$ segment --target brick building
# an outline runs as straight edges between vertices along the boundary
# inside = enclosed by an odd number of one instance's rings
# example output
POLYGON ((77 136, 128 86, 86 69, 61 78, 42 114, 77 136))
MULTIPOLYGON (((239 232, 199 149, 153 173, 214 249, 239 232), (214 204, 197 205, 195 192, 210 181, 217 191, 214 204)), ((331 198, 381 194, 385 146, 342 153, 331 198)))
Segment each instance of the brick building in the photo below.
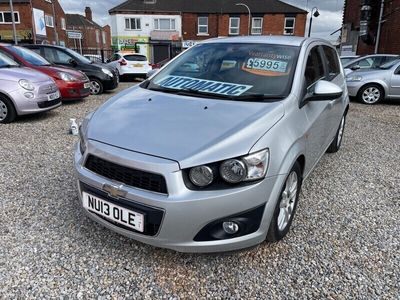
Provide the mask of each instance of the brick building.
MULTIPOLYGON (((66 17, 67 23, 67 27, 68 31, 76 31, 82 33, 82 48, 88 50, 92 50, 111 49, 111 32, 109 24, 103 27, 96 23, 93 19, 92 15, 92 11, 90 7, 85 7, 85 15, 75 14, 67 14, 66 17)), ((76 39, 68 38, 68 47, 73 48, 77 48, 80 46, 78 41, 76 39)))
POLYGON ((291 35, 304 36, 307 16, 307 12, 296 7, 277 0, 245 0, 241 1, 229 0, 199 0, 195 1, 179 0, 128 0, 110 10, 111 20, 111 32, 114 45, 119 48, 140 44, 140 53, 149 55, 152 61, 157 62, 168 56, 174 47, 186 48, 199 41, 214 37, 248 35, 291 35), (249 20, 249 13, 245 5, 236 5, 239 1, 248 6, 251 12, 251 20, 249 20))
MULTIPOLYGON (((18 41, 25 43, 47 43, 61 45, 65 45, 66 37, 66 19, 65 14, 58 0, 13 0, 13 5, 18 41)), ((0 41, 12 43, 14 41, 9 0, 0 0, 0 41)))
MULTIPOLYGON (((346 0, 344 9, 342 33, 342 54, 357 54, 361 55, 374 53, 377 37, 381 0, 346 0)), ((400 0, 393 0, 384 2, 383 19, 378 47, 378 53, 400 54, 400 24, 400 0)))

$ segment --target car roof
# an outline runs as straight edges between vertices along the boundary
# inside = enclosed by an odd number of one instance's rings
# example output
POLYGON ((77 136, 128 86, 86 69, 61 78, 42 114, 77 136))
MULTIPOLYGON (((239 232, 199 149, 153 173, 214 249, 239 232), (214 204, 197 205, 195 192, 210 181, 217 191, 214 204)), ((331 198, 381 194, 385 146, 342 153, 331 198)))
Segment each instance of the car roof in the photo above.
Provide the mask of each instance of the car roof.
POLYGON ((322 39, 291 36, 284 36, 262 35, 260 36, 243 36, 237 37, 217 38, 209 39, 201 43, 217 43, 215 42, 222 43, 259 43, 272 44, 281 45, 296 46, 300 46, 306 41, 310 43, 315 41, 318 42, 331 44, 329 42, 322 39))

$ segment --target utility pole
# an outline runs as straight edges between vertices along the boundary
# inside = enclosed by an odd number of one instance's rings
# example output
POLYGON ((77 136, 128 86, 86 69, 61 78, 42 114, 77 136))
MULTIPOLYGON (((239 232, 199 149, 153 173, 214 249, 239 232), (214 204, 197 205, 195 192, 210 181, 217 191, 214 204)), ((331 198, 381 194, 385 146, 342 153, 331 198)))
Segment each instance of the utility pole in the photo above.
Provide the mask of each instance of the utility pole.
POLYGON ((18 45, 18 41, 16 28, 15 19, 14 13, 13 4, 12 0, 9 1, 10 5, 10 8, 12 20, 13 31, 14 41, 15 45, 18 45))
POLYGON ((376 54, 378 53, 380 38, 381 32, 381 28, 383 20, 382 21, 383 16, 385 0, 381 0, 381 3, 380 12, 378 25, 377 34, 375 45, 375 49, 374 53, 376 54))
POLYGON ((244 6, 248 11, 248 34, 250 37, 251 25, 251 11, 248 5, 247 5, 243 3, 238 3, 234 5, 239 6, 244 6))
POLYGON ((57 32, 56 19, 54 3, 54 1, 58 1, 57 0, 53 0, 51 1, 52 5, 53 20, 54 32, 56 43, 58 46, 59 44, 58 34, 57 32))

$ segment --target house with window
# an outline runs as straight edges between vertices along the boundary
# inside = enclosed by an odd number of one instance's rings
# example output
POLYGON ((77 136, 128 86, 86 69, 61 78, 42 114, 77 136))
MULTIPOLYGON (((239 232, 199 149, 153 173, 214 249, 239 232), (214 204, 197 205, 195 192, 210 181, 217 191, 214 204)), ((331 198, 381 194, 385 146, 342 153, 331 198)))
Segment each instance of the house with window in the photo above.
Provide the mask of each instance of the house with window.
POLYGON ((241 1, 225 0, 201 0, 196 1, 178 0, 128 0, 110 10, 111 22, 111 32, 114 45, 121 49, 133 45, 142 45, 147 47, 141 50, 150 54, 154 62, 158 62, 163 57, 167 55, 166 50, 160 51, 160 44, 170 45, 169 52, 179 45, 184 49, 202 40, 215 37, 250 35, 289 35, 304 36, 306 24, 307 12, 301 9, 277 0, 245 0, 241 1), (248 12, 247 6, 250 10, 250 17, 248 12))
POLYGON ((68 47, 74 49, 78 49, 82 48, 88 51, 92 54, 99 54, 101 50, 111 50, 111 31, 109 25, 101 26, 93 20, 93 16, 92 11, 90 7, 85 7, 85 15, 77 14, 66 14, 66 24, 68 32, 67 43, 68 47))
MULTIPOLYGON (((16 33, 18 41, 22 43, 46 43, 58 45, 64 45, 66 40, 66 19, 65 14, 58 0, 13 0, 14 19, 16 27, 16 33)), ((9 0, 0 0, 0 42, 14 43, 14 39, 11 10, 9 0)))

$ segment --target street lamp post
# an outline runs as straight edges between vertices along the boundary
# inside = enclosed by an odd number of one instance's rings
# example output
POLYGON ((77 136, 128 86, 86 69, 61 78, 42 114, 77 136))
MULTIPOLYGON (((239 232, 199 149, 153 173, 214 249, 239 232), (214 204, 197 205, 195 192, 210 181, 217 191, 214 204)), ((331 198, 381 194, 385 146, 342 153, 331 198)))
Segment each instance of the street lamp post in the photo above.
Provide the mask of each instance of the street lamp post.
POLYGON ((248 24, 248 35, 250 35, 251 21, 251 11, 248 5, 247 5, 243 3, 238 3, 234 5, 239 6, 243 6, 247 8, 248 12, 248 19, 249 17, 248 24))
POLYGON ((311 16, 309 24, 309 28, 308 37, 310 37, 311 33, 312 23, 313 19, 313 15, 314 17, 318 17, 320 14, 317 7, 313 7, 311 11, 311 16), (314 11, 315 9, 315 13, 314 11))
POLYGON ((13 29, 14 41, 15 45, 18 45, 17 30, 16 32, 15 18, 14 13, 13 4, 12 0, 10 0, 9 3, 10 3, 10 7, 12 22, 13 29))

